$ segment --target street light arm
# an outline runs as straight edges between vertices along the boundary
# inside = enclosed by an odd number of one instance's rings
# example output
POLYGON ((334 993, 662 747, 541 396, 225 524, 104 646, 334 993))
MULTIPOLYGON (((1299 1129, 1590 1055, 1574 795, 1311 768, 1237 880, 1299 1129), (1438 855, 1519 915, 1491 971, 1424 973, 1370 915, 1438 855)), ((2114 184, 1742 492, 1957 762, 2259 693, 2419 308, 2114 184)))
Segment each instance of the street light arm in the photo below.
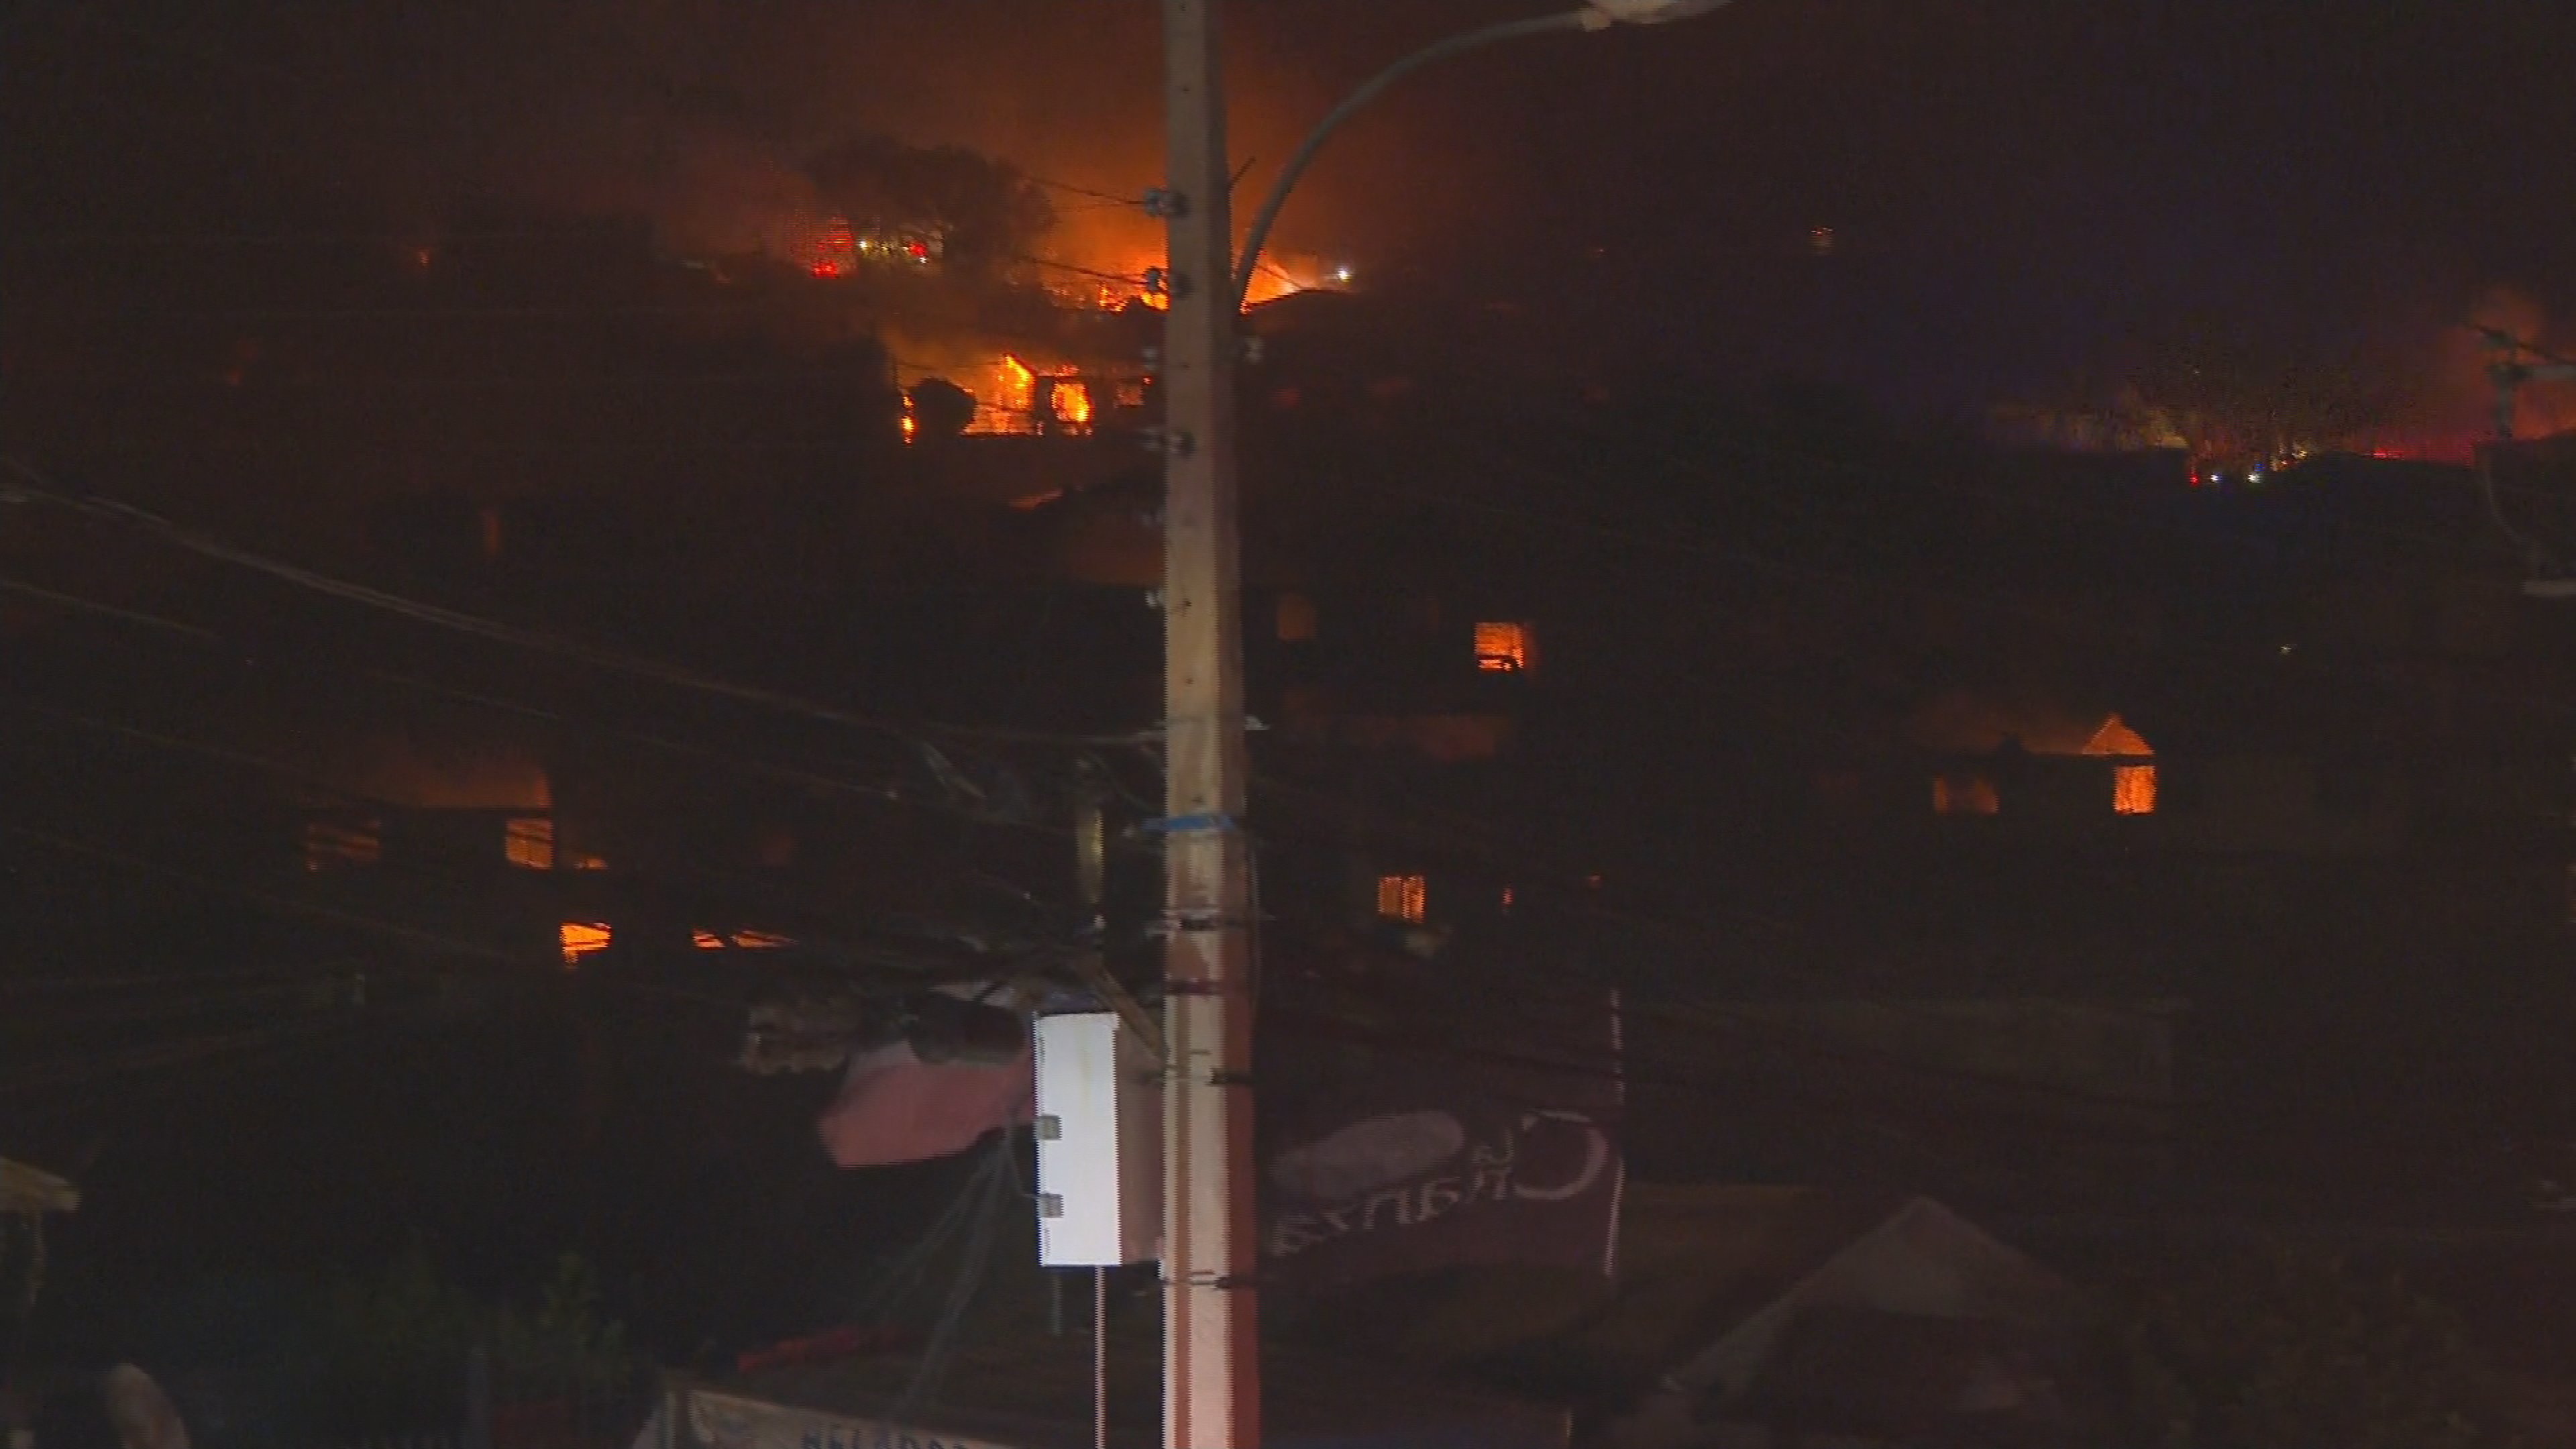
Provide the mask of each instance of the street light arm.
POLYGON ((1309 133, 1287 161, 1251 219, 1232 283, 1234 308, 1239 310, 1248 292, 1268 236, 1291 190, 1330 136, 1353 115, 1402 78, 1427 65, 1487 45, 1527 36, 1603 28, 1611 19, 1602 10, 1587 6, 1576 10, 1496 24, 1463 32, 1432 44, 1386 67, 1337 105, 1309 133))

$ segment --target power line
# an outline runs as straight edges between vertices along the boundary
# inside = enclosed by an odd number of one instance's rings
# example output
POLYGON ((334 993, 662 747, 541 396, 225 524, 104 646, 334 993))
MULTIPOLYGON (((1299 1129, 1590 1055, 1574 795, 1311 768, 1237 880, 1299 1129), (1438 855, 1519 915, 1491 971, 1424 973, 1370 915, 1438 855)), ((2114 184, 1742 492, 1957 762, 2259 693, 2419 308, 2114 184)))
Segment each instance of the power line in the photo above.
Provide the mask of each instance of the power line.
POLYGON ((1142 210, 1144 205, 1141 195, 1122 195, 1077 184, 1047 179, 1023 173, 1023 179, 1042 188, 1079 196, 1109 204, 1142 210))
POLYGON ((973 739, 1083 744, 1124 742, 1129 736, 1106 737, 940 725, 908 727, 770 689, 733 682, 677 666, 482 617, 342 579, 238 547, 190 529, 140 507, 92 494, 74 493, 18 457, 0 456, 0 464, 24 481, 7 489, 81 514, 135 527, 183 550, 366 607, 529 651, 572 659, 598 669, 892 737, 936 757, 928 732, 973 739))
MULTIPOLYGON (((1070 948, 1064 943, 1040 938, 1029 943, 1027 952, 1003 953, 966 965, 913 952, 891 951, 850 940, 834 940, 797 926, 797 943, 802 950, 825 958, 842 967, 898 970, 914 980, 928 980, 962 972, 974 975, 1005 973, 1026 967, 1029 950, 1039 953, 1070 948)), ((306 771, 248 754, 73 713, 23 704, 19 706, 62 722, 109 732, 126 739, 208 757, 299 783, 349 799, 351 793, 306 771)), ((656 889, 733 889, 747 884, 741 878, 707 874, 694 881, 670 882, 628 870, 620 872, 620 879, 656 889)), ((970 927, 944 926, 937 933, 945 939, 974 933, 970 927)), ((1018 892, 1021 901, 1043 911, 1051 908, 1018 892)))
MULTIPOLYGON (((20 579, 0 575, 0 589, 43 600, 68 608, 195 639, 207 643, 220 644, 223 640, 214 631, 159 616, 57 591, 20 579)), ((0 502, 6 502, 5 494, 0 494, 0 502)))
POLYGON ((1040 267, 1141 288, 1148 286, 1148 279, 1141 275, 1117 273, 1025 254, 1015 254, 1011 260, 1040 267))
MULTIPOLYGON (((575 717, 562 711, 385 670, 365 669, 354 677, 373 686, 423 694, 481 709, 548 724, 783 785, 953 816, 965 823, 1068 837, 1072 827, 907 789, 898 781, 860 779, 763 759, 645 731, 575 717)), ((303 769, 220 745, 149 730, 141 726, 19 700, 16 707, 141 742, 221 760, 303 784, 335 796, 356 799, 352 791, 303 769)), ((221 647, 226 641, 212 630, 156 615, 102 605, 74 596, 25 585, 31 594, 123 622, 221 647)), ((1061 738, 1031 733, 1023 743, 1059 744, 1061 738)), ((0 574, 0 589, 17 587, 19 582, 0 574)), ((1132 744, 1136 737, 1107 738, 1104 743, 1132 744)))

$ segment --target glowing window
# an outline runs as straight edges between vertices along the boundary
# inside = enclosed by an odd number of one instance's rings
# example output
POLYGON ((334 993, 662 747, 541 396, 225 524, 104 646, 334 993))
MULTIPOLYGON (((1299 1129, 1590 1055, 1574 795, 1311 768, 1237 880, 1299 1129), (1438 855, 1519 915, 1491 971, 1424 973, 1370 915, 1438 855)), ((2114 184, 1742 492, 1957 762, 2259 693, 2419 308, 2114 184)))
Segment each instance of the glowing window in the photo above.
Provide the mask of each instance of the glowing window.
POLYGON ((523 817, 509 820, 505 825, 504 854, 510 865, 533 870, 552 870, 556 859, 554 823, 550 817, 523 817))
POLYGON ((1276 637, 1282 642, 1312 642, 1317 636, 1319 622, 1317 608, 1311 599, 1301 594, 1287 593, 1279 596, 1276 603, 1276 637))
POLYGON ((566 969, 576 969, 584 958, 606 950, 612 939, 612 929, 606 922, 566 921, 560 925, 559 938, 566 969))
POLYGON ((2155 813, 2157 798, 2157 768, 2152 764, 2116 765, 2113 770, 2113 807, 2116 813, 2123 815, 2145 815, 2155 813))
POLYGON ((1087 429, 1092 419, 1092 404, 1088 386, 1078 380, 1054 380, 1048 392, 1048 407, 1055 421, 1065 428, 1078 431, 1087 429))
POLYGON ((1933 781, 1933 808, 1935 814, 1946 816, 1991 816, 1999 813, 1999 799, 1992 781, 1982 776, 1959 777, 1936 776, 1933 781))
POLYGON ((1517 673, 1526 671, 1529 665, 1528 631, 1523 624, 1503 622, 1480 622, 1473 629, 1476 667, 1483 672, 1517 673))
POLYGON ((1003 410, 1027 414, 1031 407, 1035 374, 1015 355, 1006 354, 1000 359, 997 371, 1002 387, 1002 394, 999 405, 1003 410))
POLYGON ((1379 878, 1377 896, 1377 912, 1383 918, 1417 924, 1425 921, 1427 909, 1427 879, 1420 875, 1386 875, 1379 878))
POLYGON ((383 849, 375 821, 339 822, 317 820, 306 823, 303 846, 305 868, 312 872, 351 867, 373 866, 380 863, 383 849))

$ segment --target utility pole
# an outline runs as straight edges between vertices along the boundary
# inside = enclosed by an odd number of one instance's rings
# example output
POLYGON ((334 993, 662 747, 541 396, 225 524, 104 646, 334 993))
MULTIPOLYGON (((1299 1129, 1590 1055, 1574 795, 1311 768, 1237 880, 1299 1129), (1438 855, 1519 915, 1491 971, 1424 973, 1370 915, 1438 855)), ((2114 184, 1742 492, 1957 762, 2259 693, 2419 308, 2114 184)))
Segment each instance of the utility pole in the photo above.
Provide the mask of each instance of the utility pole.
POLYGON ((1164 399, 1166 696, 1166 1063, 1164 1250, 1165 1449, 1256 1449, 1260 1441, 1252 1136, 1252 903, 1247 842, 1234 376, 1238 343, 1218 0, 1163 0, 1168 168, 1157 206, 1168 219, 1168 314, 1158 387, 1164 399))

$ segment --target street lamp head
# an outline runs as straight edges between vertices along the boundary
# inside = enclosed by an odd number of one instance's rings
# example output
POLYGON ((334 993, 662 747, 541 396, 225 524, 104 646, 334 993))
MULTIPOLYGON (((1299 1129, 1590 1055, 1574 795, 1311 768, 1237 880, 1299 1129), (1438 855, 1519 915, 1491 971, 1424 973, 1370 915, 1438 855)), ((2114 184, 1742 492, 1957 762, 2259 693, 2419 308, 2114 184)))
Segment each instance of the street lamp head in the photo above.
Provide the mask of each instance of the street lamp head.
POLYGON ((1657 24, 1694 17, 1715 10, 1730 0, 1587 0, 1584 16, 1586 28, 1596 29, 1619 23, 1634 24, 1657 24))

